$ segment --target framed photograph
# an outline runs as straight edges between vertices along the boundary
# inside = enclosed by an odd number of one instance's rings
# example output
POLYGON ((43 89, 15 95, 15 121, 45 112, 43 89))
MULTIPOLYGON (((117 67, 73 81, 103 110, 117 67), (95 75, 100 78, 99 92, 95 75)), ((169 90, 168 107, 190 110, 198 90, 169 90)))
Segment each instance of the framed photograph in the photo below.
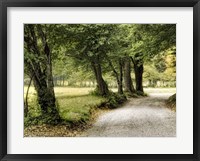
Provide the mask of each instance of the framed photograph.
POLYGON ((174 160, 189 161, 199 160, 199 107, 199 70, 200 66, 199 49, 199 24, 200 2, 196 0, 163 0, 129 0, 125 1, 119 0, 99 0, 95 1, 63 0, 58 1, 54 0, 2 0, 0 4, 1 43, 0 48, 0 112, 1 116, 0 123, 0 160, 7 160, 92 160, 161 160, 170 161, 174 160))

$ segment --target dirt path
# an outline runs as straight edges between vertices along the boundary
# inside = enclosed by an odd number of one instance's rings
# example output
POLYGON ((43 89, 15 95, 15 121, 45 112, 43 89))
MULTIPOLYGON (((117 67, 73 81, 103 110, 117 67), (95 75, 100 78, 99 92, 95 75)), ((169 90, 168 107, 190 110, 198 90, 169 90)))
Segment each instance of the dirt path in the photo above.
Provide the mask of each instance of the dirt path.
POLYGON ((82 136, 97 137, 172 137, 176 136, 176 113, 168 109, 165 105, 165 100, 173 93, 164 93, 160 94, 152 94, 148 97, 143 98, 131 99, 125 104, 121 107, 104 114, 97 119, 96 123, 94 123, 93 127, 86 131, 82 136))

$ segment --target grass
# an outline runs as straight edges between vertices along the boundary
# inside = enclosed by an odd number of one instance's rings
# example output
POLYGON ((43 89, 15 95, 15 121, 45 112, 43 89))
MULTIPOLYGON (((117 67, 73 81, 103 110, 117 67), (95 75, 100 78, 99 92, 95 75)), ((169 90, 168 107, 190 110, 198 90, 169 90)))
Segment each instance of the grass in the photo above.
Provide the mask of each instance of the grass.
MULTIPOLYGON (((84 122, 89 121, 92 110, 103 102, 107 100, 106 99, 101 97, 90 95, 89 94, 90 91, 94 89, 90 88, 80 88, 60 87, 55 87, 55 92, 56 98, 58 105, 59 113, 62 119, 70 123, 84 122)), ((37 104, 36 96, 36 92, 33 87, 30 87, 29 92, 29 101, 28 99, 29 105, 29 116, 33 117, 37 117, 41 115, 41 112, 39 107, 37 104)), ((24 87, 24 93, 26 93, 28 87, 24 87)), ((24 95, 25 98, 25 94, 24 95)))
MULTIPOLYGON (((56 87, 54 88, 55 92, 55 93, 57 97, 64 96, 76 96, 89 94, 90 91, 94 90, 94 88, 82 88, 76 87, 78 88, 70 87, 56 87)), ((144 88, 144 91, 147 93, 176 93, 176 88, 144 88)), ((29 96, 34 95, 36 94, 34 88, 32 87, 30 87, 29 92, 29 96)), ((114 92, 117 92, 117 89, 115 88, 110 89, 114 92)), ((25 94, 27 90, 27 86, 25 86, 24 89, 25 93, 24 91, 25 94)))
MULTIPOLYGON (((77 96, 89 94, 89 92, 93 90, 95 88, 82 88, 66 87, 54 87, 55 94, 57 97, 64 96, 77 96)), ((29 90, 29 96, 36 95, 36 92, 33 86, 31 86, 29 90)), ((25 95, 27 90, 27 86, 25 86, 24 89, 24 97, 25 95)))
POLYGON ((99 96, 85 95, 79 95, 77 96, 69 96, 59 97, 57 98, 59 105, 59 111, 61 118, 69 122, 76 122, 85 121, 89 120, 91 112, 93 109, 104 101, 105 101, 105 98, 97 97, 99 96))
MULTIPOLYGON (((96 109, 94 108, 102 104, 108 100, 106 99, 98 96, 90 95, 90 92, 95 89, 93 88, 82 88, 62 87, 54 87, 59 113, 62 119, 69 123, 74 123, 85 122, 89 120, 91 116, 91 113, 96 109)), ((35 92, 34 87, 30 87, 29 92, 29 97, 28 101, 29 105, 29 116, 32 117, 37 117, 41 115, 41 111, 37 103, 36 94, 36 90, 35 92)), ((147 93, 175 93, 177 89, 173 88, 146 88, 143 90, 147 93)), ((117 104, 116 99, 116 98, 111 97, 109 101, 114 104, 117 104)), ((25 85, 24 90, 24 98, 27 90, 27 87, 25 85)), ((116 92, 116 89, 112 89, 112 91, 116 92)), ((25 123, 27 118, 26 119, 25 117, 25 123)))

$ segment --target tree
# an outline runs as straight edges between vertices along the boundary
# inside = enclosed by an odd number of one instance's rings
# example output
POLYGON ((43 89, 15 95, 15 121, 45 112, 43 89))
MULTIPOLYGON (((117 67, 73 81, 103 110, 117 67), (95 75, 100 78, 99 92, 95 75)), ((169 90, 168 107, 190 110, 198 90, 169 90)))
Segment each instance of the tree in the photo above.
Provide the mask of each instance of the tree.
POLYGON ((129 56, 127 57, 125 57, 124 60, 124 80, 125 92, 129 92, 131 94, 135 93, 135 91, 132 80, 131 75, 131 60, 129 56))
POLYGON ((24 38, 25 54, 24 61, 29 75, 33 75, 33 82, 37 95, 38 102, 42 110, 42 113, 45 114, 53 116, 53 118, 58 119, 59 115, 56 106, 55 101, 54 87, 52 73, 52 64, 51 51, 48 42, 47 34, 49 34, 47 28, 46 30, 45 25, 37 25, 29 24, 24 26, 24 34, 25 32, 24 38))
POLYGON ((115 66, 113 64, 111 60, 111 58, 109 58, 106 54, 106 58, 113 73, 115 78, 116 78, 117 83, 118 87, 118 94, 123 94, 123 65, 122 58, 118 57, 117 59, 118 59, 117 65, 118 63, 119 72, 117 71, 115 66))
MULTIPOLYGON (((118 26, 119 30, 117 33, 118 33, 118 37, 117 38, 119 42, 118 43, 118 49, 117 47, 118 53, 118 58, 121 63, 120 62, 121 69, 120 67, 120 71, 123 69, 123 74, 120 72, 121 74, 120 75, 124 77, 124 84, 125 92, 127 92, 132 95, 133 94, 136 92, 135 90, 131 76, 131 64, 130 49, 132 45, 132 40, 130 38, 131 35, 130 30, 130 26, 133 26, 131 25, 127 25, 123 24, 118 26), (123 60, 123 64, 122 62, 123 60)), ((121 79, 122 81, 122 78, 121 79)))
POLYGON ((114 26, 110 25, 96 24, 90 25, 73 25, 72 28, 73 36, 69 37, 70 41, 74 42, 74 46, 70 48, 66 51, 67 55, 83 61, 83 62, 88 64, 90 65, 95 77, 97 84, 97 91, 100 95, 105 96, 109 93, 108 86, 103 77, 102 65, 104 62, 105 54, 108 52, 109 48, 108 39, 112 36, 110 32, 114 26))
POLYGON ((136 90, 143 93, 142 78, 143 73, 144 69, 143 64, 145 61, 149 61, 156 56, 174 46, 175 46, 176 42, 176 25, 172 24, 157 24, 141 25, 140 24, 133 26, 130 30, 132 31, 133 47, 132 46, 131 52, 133 57, 132 61, 134 65, 135 74, 136 80, 136 90))
POLYGON ((134 59, 132 56, 131 58, 134 65, 135 78, 136 82, 136 90, 139 95, 139 93, 143 94, 144 93, 143 88, 143 73, 144 69, 143 64, 143 60, 140 55, 143 53, 138 53, 134 55, 134 59))

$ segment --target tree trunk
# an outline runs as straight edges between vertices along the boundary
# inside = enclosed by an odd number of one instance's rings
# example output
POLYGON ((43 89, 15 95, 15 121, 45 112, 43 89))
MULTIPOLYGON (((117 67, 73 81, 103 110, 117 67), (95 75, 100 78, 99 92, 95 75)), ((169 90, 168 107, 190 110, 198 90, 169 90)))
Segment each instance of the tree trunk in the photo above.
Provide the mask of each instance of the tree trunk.
MULTIPOLYGON (((38 70, 37 69, 33 72, 38 74, 34 74, 33 78, 33 82, 37 95, 37 99, 43 113, 47 113, 47 103, 48 105, 47 96, 46 98, 45 93, 47 93, 47 90, 46 77, 44 77, 43 73, 42 73, 38 70)), ((31 68, 30 70, 32 70, 31 68)))
POLYGON ((55 103, 55 97, 53 80, 52 71, 51 55, 49 47, 46 40, 46 37, 42 29, 41 25, 37 25, 37 28, 32 25, 28 25, 28 32, 25 34, 29 35, 24 39, 27 46, 28 53, 32 53, 37 56, 36 57, 36 58, 42 56, 44 57, 46 61, 44 62, 38 62, 34 57, 33 59, 29 58, 26 60, 25 58, 25 62, 28 67, 29 73, 34 73, 33 80, 34 86, 37 93, 37 99, 43 113, 44 114, 48 114, 52 116, 58 120, 59 116, 55 103), (38 45, 38 40, 37 36, 40 36, 42 40, 44 54, 39 48, 38 45))
POLYGON ((118 92, 119 94, 123 94, 123 90, 122 79, 123 81, 122 74, 122 63, 120 58, 119 61, 120 74, 118 74, 118 73, 115 69, 111 61, 107 56, 106 54, 106 58, 109 64, 109 65, 111 68, 113 72, 117 82, 118 92))
POLYGON ((50 105, 49 108, 53 108, 49 110, 55 110, 56 104, 55 106, 55 102, 56 98, 55 100, 54 86, 53 79, 52 70, 52 66, 51 55, 49 47, 46 41, 45 42, 45 46, 44 51, 46 55, 47 59, 47 67, 46 71, 47 79, 47 87, 49 99, 50 103, 48 104, 50 105))
POLYGON ((123 94, 123 64, 121 58, 119 58, 119 70, 120 68, 119 78, 118 91, 119 94, 123 94))
POLYGON ((137 65, 135 62, 134 67, 135 72, 136 86, 136 91, 138 91, 143 93, 143 64, 137 65))
POLYGON ((63 76, 63 88, 65 85, 65 76, 63 76))
POLYGON ((52 95, 52 94, 49 89, 47 85, 46 78, 47 77, 44 77, 43 73, 38 73, 38 79, 34 74, 33 80, 34 86, 37 93, 37 99, 43 113, 54 113, 56 109, 55 102, 55 95, 52 95))
POLYGON ((108 87, 102 76, 102 72, 100 63, 96 62, 92 62, 91 64, 94 72, 97 83, 97 89, 99 93, 101 96, 105 96, 108 95, 109 92, 108 87))
POLYGON ((55 77, 54 80, 54 85, 57 86, 58 86, 57 83, 57 77, 55 77))
POLYGON ((124 80, 125 92, 128 92, 132 94, 136 92, 135 91, 131 77, 131 70, 130 57, 126 57, 124 61, 124 80))
POLYGON ((134 65, 135 76, 136 82, 136 91, 140 93, 144 93, 143 88, 143 69, 144 71, 143 65, 143 61, 141 57, 141 53, 139 53, 135 55, 135 58, 131 58, 134 65))

